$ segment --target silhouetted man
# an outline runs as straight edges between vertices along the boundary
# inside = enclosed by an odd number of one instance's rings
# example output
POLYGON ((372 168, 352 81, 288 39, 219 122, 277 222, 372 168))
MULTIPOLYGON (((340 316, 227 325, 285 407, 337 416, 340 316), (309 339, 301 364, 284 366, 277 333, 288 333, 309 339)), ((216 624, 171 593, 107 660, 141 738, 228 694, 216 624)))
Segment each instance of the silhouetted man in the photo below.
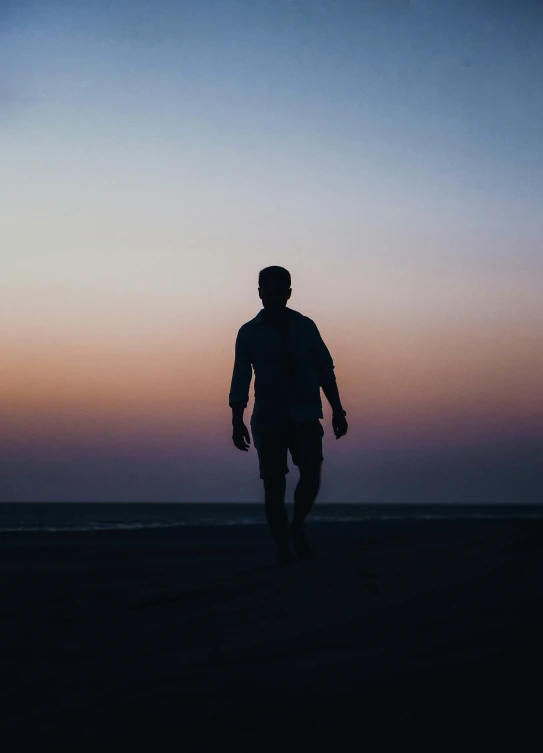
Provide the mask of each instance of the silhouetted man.
POLYGON ((250 422, 254 445, 258 454, 260 477, 264 484, 266 517, 282 563, 292 562, 288 541, 290 531, 295 552, 302 557, 310 557, 314 554, 306 539, 303 524, 319 491, 322 455, 322 439, 324 431, 319 419, 323 417, 320 392, 322 388, 333 410, 332 426, 337 439, 346 434, 348 427, 336 384, 333 360, 314 322, 309 318, 286 306, 292 292, 290 273, 282 267, 273 266, 260 270, 258 291, 264 307, 256 317, 245 324, 238 331, 235 347, 235 360, 228 403, 232 409, 233 443, 239 450, 248 451, 250 441, 249 433, 243 421, 243 413, 247 404, 253 368, 255 373, 255 402, 250 422), (301 475, 294 494, 294 516, 289 528, 285 499, 288 449, 301 475))

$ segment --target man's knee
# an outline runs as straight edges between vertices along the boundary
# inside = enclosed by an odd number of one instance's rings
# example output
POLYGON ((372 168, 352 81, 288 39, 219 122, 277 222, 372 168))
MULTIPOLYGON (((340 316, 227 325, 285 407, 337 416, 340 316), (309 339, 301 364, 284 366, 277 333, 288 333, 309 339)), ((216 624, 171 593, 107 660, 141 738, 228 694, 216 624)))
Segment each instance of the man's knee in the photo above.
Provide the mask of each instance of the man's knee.
POLYGON ((322 459, 309 457, 303 460, 299 463, 300 481, 304 486, 313 487, 319 487, 320 483, 320 479, 322 459))
POLYGON ((300 459, 298 466, 301 475, 309 478, 312 477, 319 477, 320 475, 322 463, 322 458, 317 455, 312 457, 311 455, 300 459))
POLYGON ((274 492, 283 490, 286 486, 286 475, 275 472, 274 473, 263 474, 263 482, 265 490, 268 491, 274 492))

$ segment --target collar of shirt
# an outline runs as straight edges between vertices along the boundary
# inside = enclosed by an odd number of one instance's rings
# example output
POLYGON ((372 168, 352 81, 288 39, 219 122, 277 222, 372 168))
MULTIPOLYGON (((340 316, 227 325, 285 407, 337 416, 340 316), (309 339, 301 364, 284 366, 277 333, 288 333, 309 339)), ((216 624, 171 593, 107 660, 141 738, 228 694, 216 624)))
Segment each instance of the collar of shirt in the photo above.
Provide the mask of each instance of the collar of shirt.
POLYGON ((274 318, 263 307, 259 312, 255 318, 255 323, 272 322, 276 321, 283 322, 286 320, 290 319, 290 308, 285 307, 284 311, 282 311, 278 317, 274 318))
POLYGON ((290 328, 291 315, 289 309, 285 308, 284 310, 280 311, 278 315, 272 315, 264 309, 260 311, 256 318, 257 325, 265 324, 277 330, 280 334, 282 338, 287 338, 290 328))

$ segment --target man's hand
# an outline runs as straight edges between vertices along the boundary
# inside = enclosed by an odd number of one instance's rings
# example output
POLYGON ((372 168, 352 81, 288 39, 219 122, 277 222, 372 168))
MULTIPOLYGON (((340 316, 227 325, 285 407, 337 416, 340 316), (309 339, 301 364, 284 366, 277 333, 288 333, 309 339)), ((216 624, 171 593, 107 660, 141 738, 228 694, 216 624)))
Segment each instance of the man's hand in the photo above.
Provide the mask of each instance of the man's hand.
POLYGON ((348 424, 345 416, 341 413, 333 413, 332 418, 332 424, 334 432, 336 439, 338 439, 347 433, 348 428, 348 424))
POLYGON ((243 451, 248 451, 250 442, 250 437, 249 432, 247 428, 242 420, 238 420, 233 422, 233 430, 232 439, 235 446, 239 449, 243 451))

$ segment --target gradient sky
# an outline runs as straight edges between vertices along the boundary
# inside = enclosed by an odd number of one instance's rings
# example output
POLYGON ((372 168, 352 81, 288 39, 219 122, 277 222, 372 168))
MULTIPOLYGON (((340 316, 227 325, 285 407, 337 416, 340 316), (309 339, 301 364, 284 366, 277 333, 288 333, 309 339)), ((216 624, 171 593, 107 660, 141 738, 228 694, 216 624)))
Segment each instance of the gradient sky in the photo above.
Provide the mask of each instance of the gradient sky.
MULTIPOLYGON (((258 501, 263 497, 255 450, 242 454, 232 444, 228 397, 237 329, 258 312, 257 275, 262 267, 277 263, 291 270, 293 292, 289 306, 313 318, 331 352, 350 428, 344 439, 334 440, 326 399, 322 501, 530 502, 543 500, 543 6, 534 0, 197 0, 39 0, 0 2, 0 500, 109 500, 258 501)), ((289 458, 288 500, 297 476, 289 458)))

